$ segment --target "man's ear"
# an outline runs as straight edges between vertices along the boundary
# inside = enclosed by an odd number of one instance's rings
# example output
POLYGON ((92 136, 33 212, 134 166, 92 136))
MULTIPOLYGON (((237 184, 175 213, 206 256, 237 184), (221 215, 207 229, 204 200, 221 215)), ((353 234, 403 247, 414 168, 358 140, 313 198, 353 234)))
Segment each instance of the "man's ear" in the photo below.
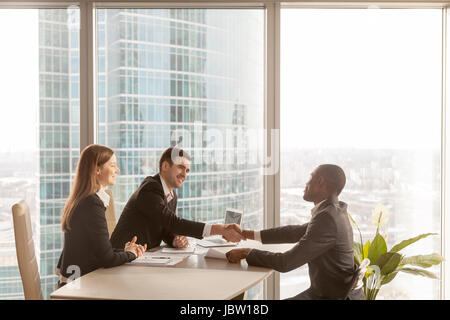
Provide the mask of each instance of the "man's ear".
POLYGON ((164 161, 162 164, 162 168, 165 172, 170 166, 171 165, 167 162, 169 161, 164 161))
POLYGON ((325 179, 321 176, 319 176, 317 180, 317 183, 321 186, 323 186, 325 183, 325 179))
POLYGON ((326 191, 327 193, 329 190, 329 189, 326 179, 324 177, 320 176, 318 179, 318 183, 319 187, 326 191))

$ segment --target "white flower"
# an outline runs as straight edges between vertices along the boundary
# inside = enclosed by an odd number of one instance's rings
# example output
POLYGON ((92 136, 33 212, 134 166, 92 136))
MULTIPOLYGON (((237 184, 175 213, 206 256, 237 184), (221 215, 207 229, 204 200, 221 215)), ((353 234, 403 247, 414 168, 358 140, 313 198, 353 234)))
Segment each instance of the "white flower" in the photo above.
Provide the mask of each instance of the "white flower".
POLYGON ((380 203, 378 203, 372 212, 372 216, 371 218, 372 222, 377 228, 384 225, 388 222, 389 217, 389 213, 384 205, 380 203))

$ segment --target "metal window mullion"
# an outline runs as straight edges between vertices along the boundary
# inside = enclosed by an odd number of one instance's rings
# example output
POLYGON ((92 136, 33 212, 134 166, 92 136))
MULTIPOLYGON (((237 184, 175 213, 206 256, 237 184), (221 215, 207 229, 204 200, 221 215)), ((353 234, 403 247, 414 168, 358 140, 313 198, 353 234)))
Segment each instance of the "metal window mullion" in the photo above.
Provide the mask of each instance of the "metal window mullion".
MULTIPOLYGON (((450 139, 447 139, 446 132, 447 117, 448 117, 446 110, 446 94, 447 86, 446 82, 447 64, 447 9, 443 7, 442 12, 442 73, 441 106, 441 185, 441 255, 447 257, 450 252, 450 237, 446 236, 446 230, 450 230, 449 220, 446 216, 448 211, 446 198, 448 198, 450 189, 449 182, 447 178, 447 168, 448 168, 446 155, 449 145, 450 139)), ((450 290, 450 264, 445 261, 441 265, 441 274, 440 299, 448 299, 450 296, 447 292, 450 290)))
POLYGON ((80 4, 80 151, 88 145, 94 143, 95 139, 95 128, 94 95, 94 65, 93 61, 94 57, 93 36, 94 32, 93 17, 93 4, 89 1, 82 1, 80 4))
MULTIPOLYGON (((279 135, 272 136, 272 131, 280 129, 280 3, 269 3, 266 5, 265 34, 265 100, 265 135, 264 158, 270 157, 271 161, 271 165, 275 165, 276 174, 268 174, 264 175, 264 228, 272 228, 280 225, 280 174, 279 170, 280 148, 280 142, 279 135), (274 136, 275 141, 271 140, 274 136)), ((278 272, 274 272, 274 274, 265 281, 265 299, 278 300, 280 297, 280 276, 278 272)))

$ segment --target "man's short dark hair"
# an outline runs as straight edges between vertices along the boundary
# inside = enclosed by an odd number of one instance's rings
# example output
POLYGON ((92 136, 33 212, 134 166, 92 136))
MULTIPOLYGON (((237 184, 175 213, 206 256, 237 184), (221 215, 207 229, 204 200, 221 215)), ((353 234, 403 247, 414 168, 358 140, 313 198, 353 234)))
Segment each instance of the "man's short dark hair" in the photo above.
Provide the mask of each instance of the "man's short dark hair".
POLYGON ((346 183, 346 177, 344 172, 342 168, 336 165, 332 164, 323 164, 318 167, 319 174, 323 177, 326 182, 329 189, 332 193, 336 192, 336 195, 339 195, 343 189, 346 183))
POLYGON ((166 160, 172 167, 173 163, 173 160, 177 157, 185 158, 186 159, 190 161, 191 161, 191 157, 188 152, 187 152, 180 148, 175 146, 176 147, 170 147, 168 148, 163 152, 159 161, 159 169, 161 172, 162 166, 162 165, 166 160))

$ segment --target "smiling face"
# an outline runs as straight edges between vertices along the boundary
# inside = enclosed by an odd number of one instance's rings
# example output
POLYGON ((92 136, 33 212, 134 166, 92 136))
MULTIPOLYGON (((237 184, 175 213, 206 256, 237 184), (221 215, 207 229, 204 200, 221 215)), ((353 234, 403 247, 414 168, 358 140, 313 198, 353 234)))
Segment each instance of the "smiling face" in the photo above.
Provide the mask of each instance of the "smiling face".
POLYGON ((117 162, 115 154, 113 154, 109 160, 103 165, 97 169, 97 176, 99 184, 103 187, 115 185, 115 177, 120 171, 118 167, 117 166, 117 162))
POLYGON ((183 157, 178 157, 174 159, 172 166, 168 161, 164 161, 162 165, 160 174, 161 174, 169 189, 177 189, 181 187, 187 176, 190 171, 190 161, 183 157))

